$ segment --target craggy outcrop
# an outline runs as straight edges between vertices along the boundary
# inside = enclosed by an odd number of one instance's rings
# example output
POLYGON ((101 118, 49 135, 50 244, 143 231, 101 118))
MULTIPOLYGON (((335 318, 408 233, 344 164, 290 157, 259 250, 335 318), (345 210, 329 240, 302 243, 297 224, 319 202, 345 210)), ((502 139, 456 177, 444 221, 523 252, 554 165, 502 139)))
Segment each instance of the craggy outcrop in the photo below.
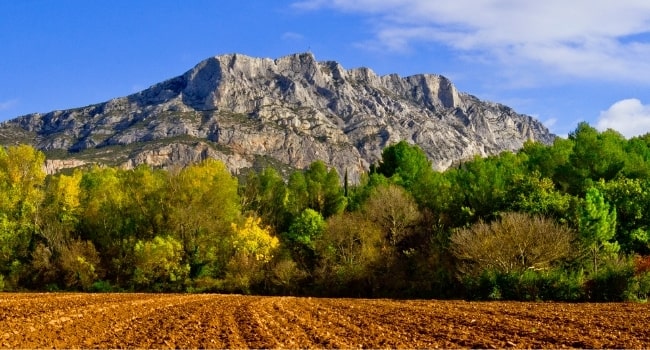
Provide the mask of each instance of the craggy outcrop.
POLYGON ((487 156, 506 150, 518 150, 528 139, 550 144, 554 137, 540 122, 500 104, 482 101, 471 95, 459 92, 447 78, 437 75, 422 74, 406 77, 395 75, 378 76, 367 68, 346 70, 335 62, 319 62, 309 53, 291 55, 274 60, 234 54, 208 58, 181 76, 162 82, 136 94, 85 107, 42 114, 30 114, 5 122, 0 127, 0 144, 11 144, 27 140, 52 156, 131 167, 143 164, 166 167, 187 164, 209 157, 222 159, 233 172, 270 163, 302 168, 319 159, 338 169, 341 175, 347 170, 353 180, 379 159, 383 148, 401 140, 419 145, 430 158, 435 169, 441 170, 475 155, 487 156))

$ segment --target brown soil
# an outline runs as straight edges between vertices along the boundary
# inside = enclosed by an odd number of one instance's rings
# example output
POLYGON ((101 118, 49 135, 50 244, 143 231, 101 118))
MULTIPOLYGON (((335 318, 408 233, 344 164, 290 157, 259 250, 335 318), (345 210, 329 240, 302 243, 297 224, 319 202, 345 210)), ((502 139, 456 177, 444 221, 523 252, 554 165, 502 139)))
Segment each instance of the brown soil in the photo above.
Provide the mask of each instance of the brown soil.
POLYGON ((647 348, 650 344, 650 308, 647 304, 629 303, 587 304, 552 303, 369 300, 365 299, 331 299, 226 295, 132 294, 0 294, 0 347, 5 348, 310 348, 456 348, 460 347, 483 348, 525 347, 540 348, 576 347, 581 348, 647 348))

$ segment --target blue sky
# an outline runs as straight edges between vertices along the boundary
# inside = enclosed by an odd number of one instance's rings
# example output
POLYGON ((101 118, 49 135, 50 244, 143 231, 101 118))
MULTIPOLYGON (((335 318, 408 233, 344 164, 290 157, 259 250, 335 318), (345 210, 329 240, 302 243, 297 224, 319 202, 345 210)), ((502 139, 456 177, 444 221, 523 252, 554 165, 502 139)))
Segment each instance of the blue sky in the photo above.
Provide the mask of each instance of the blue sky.
POLYGON ((276 58, 293 53, 311 51, 318 60, 336 60, 346 68, 368 67, 381 75, 395 73, 405 76, 421 73, 442 74, 451 79, 458 89, 484 99, 506 104, 545 123, 554 133, 565 136, 582 120, 600 129, 614 128, 628 137, 650 132, 650 1, 644 0, 410 0, 276 0, 272 1, 180 0, 135 1, 131 0, 22 0, 0 1, 0 121, 29 113, 79 107, 134 93, 166 79, 182 74, 204 59, 215 55, 237 53, 258 57, 276 58))

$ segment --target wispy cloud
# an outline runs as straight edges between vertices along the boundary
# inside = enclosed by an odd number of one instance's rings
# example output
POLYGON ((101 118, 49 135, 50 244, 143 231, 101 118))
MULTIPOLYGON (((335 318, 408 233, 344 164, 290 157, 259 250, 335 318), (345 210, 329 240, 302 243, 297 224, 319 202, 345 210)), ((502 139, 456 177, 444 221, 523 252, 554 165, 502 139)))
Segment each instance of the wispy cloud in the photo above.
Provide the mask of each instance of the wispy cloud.
POLYGON ((650 50, 650 2, 643 0, 600 1, 586 0, 548 0, 544 1, 496 0, 475 1, 471 0, 438 1, 434 0, 330 0, 304 0, 293 3, 294 8, 313 11, 324 8, 366 16, 374 23, 374 37, 361 45, 368 47, 379 47, 397 52, 407 52, 415 45, 426 43, 436 43, 446 45, 461 55, 468 52, 506 67, 523 71, 532 65, 563 76, 641 82, 650 82, 650 50))
POLYGON ((615 130, 627 137, 631 137, 645 134, 650 132, 650 105, 644 105, 639 99, 626 99, 614 103, 608 110, 601 112, 596 128, 600 130, 605 130, 610 128, 615 130))
POLYGON ((284 40, 291 41, 296 41, 301 40, 305 37, 302 34, 294 32, 286 32, 282 34, 281 38, 284 40))
MULTIPOLYGON (((545 126, 550 129, 552 129, 557 123, 558 119, 556 118, 550 118, 544 121, 543 122, 544 126, 545 126)), ((536 118, 538 118, 538 116, 533 116, 536 118)))
POLYGON ((0 111, 3 111, 8 110, 12 108, 17 105, 18 101, 17 99, 13 99, 5 101, 0 101, 0 111))

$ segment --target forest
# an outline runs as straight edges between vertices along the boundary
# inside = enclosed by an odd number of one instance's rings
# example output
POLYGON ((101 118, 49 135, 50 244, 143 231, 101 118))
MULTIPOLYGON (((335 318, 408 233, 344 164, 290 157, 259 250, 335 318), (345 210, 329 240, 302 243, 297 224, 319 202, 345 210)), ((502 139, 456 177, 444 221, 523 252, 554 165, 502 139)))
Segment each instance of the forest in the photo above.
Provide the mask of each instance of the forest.
POLYGON ((519 151, 466 161, 443 172, 436 172, 421 149, 404 141, 385 148, 380 159, 357 185, 319 161, 284 178, 272 167, 235 178, 220 161, 210 160, 183 168, 164 170, 141 166, 132 170, 96 166, 48 176, 44 172, 45 154, 27 145, 0 147, 0 290, 207 292, 259 294, 364 297, 592 301, 647 300, 650 290, 650 134, 628 140, 614 130, 600 131, 583 122, 566 138, 557 138, 551 146, 529 142, 519 151))

